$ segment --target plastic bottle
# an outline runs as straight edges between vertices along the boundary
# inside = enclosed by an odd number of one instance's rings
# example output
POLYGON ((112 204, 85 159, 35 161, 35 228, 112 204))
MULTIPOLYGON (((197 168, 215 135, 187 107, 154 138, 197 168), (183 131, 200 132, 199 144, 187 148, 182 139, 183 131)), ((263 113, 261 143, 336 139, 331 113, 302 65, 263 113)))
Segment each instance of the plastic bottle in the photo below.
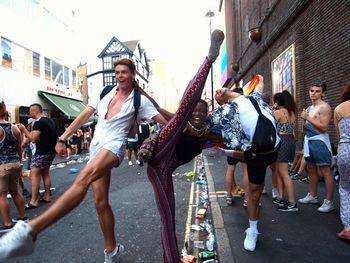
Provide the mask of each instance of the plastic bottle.
POLYGON ((214 258, 215 256, 215 252, 208 251, 204 251, 199 253, 199 258, 203 259, 207 259, 214 258))

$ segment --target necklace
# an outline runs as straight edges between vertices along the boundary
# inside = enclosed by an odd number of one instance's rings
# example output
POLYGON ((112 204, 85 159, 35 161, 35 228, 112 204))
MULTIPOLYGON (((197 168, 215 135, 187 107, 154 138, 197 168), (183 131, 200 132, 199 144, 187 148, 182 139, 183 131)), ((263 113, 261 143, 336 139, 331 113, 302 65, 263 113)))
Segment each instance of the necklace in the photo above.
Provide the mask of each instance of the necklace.
POLYGON ((207 129, 206 125, 204 125, 199 129, 193 126, 190 122, 189 120, 188 123, 191 128, 192 129, 196 132, 198 136, 202 136, 205 132, 207 129))

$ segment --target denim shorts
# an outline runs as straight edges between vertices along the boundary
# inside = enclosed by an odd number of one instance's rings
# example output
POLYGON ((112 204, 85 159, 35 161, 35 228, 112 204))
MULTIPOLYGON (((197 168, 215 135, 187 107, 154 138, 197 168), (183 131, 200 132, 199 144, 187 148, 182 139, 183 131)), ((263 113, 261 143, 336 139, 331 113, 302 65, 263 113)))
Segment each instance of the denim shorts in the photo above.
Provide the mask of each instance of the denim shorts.
POLYGON ((307 164, 309 164, 321 167, 324 166, 331 166, 332 162, 332 156, 324 142, 319 140, 311 140, 307 143, 309 143, 309 152, 310 156, 306 157, 305 155, 305 160, 307 164))

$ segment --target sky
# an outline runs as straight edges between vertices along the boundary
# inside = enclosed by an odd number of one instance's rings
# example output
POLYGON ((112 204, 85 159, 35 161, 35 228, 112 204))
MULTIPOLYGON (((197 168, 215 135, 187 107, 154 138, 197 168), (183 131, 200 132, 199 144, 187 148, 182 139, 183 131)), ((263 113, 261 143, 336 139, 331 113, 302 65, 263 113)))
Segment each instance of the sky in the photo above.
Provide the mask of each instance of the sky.
MULTIPOLYGON (((56 9, 63 9, 70 5, 74 10, 74 24, 77 29, 78 41, 83 44, 79 50, 82 57, 95 58, 115 35, 121 41, 139 40, 142 48, 146 50, 148 58, 159 62, 165 62, 168 66, 171 75, 175 76, 180 85, 186 85, 208 52, 210 35, 209 20, 205 15, 209 10, 217 12, 220 0, 103 0, 95 1, 77 0, 73 1, 69 0, 43 0, 56 9)), ((217 18, 213 16, 212 26, 217 18)))

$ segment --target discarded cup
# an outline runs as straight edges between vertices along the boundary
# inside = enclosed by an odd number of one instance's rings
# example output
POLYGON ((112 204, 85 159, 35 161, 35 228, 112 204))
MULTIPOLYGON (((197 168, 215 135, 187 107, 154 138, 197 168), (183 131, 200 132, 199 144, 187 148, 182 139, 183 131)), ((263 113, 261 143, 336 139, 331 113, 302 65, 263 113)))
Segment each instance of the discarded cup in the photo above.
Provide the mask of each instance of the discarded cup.
POLYGON ((74 174, 72 173, 76 173, 80 170, 76 168, 71 168, 69 169, 70 173, 74 174))

